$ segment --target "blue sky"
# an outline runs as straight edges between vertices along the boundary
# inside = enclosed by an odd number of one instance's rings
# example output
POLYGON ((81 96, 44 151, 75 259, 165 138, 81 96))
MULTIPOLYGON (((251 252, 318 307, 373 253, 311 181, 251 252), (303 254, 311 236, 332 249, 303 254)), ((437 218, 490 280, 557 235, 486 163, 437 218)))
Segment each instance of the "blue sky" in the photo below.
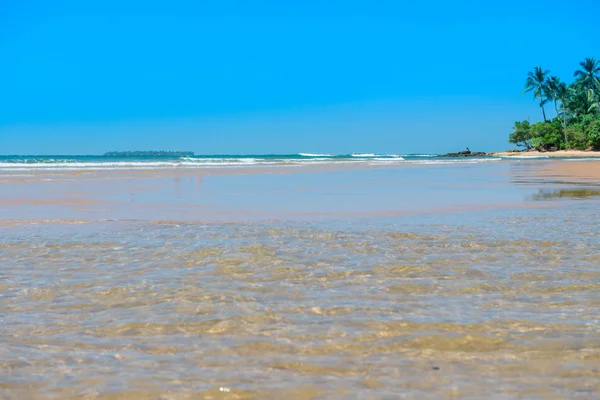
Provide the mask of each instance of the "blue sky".
POLYGON ((456 151, 468 146, 473 150, 489 151, 508 148, 507 137, 515 119, 541 120, 539 108, 522 90, 527 71, 539 64, 568 82, 583 57, 600 57, 597 26, 600 4, 595 0, 554 1, 508 0, 495 2, 473 1, 364 1, 282 0, 158 1, 0 0, 0 154, 96 154, 111 150, 190 150, 202 154, 226 153, 361 152, 395 153, 456 151))

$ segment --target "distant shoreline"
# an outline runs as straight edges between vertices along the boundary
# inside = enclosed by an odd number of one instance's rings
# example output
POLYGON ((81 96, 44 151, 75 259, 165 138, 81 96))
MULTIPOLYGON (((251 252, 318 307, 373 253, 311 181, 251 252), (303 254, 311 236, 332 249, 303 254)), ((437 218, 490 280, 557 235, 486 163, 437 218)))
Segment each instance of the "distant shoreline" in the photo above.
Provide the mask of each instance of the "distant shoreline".
POLYGON ((559 158, 565 158, 569 157, 576 158, 591 158, 600 157, 600 151, 567 150, 559 150, 555 151, 549 151, 545 152, 535 151, 517 151, 513 152, 509 151, 501 152, 493 152, 486 154, 489 156, 501 157, 536 158, 542 157, 559 158))

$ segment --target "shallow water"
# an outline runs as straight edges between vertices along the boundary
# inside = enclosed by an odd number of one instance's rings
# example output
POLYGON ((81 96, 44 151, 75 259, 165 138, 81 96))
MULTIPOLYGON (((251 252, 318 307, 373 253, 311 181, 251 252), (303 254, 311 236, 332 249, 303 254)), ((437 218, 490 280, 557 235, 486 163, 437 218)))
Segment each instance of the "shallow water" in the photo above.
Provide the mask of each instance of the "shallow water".
MULTIPOLYGON (((313 220, 318 217, 329 219, 421 214, 434 212, 519 207, 541 207, 543 199, 534 197, 541 189, 548 191, 574 188, 546 179, 537 179, 531 174, 536 162, 493 162, 479 164, 456 163, 441 165, 404 165, 393 167, 350 167, 328 166, 316 168, 306 167, 291 168, 267 167, 256 169, 124 171, 116 172, 96 171, 0 174, 0 219, 61 219, 70 218, 90 220, 211 220, 220 221, 243 220, 313 220)), ((597 189, 589 184, 583 188, 597 189)))
MULTIPOLYGON (((477 194, 476 212, 438 212, 452 201, 453 188, 429 187, 435 175, 405 190, 406 197, 435 193, 428 212, 366 217, 233 222, 159 221, 160 212, 155 220, 103 221, 11 221, 0 228, 0 398, 222 399, 227 398, 394 398, 427 399, 452 398, 597 398, 600 394, 600 257, 599 209, 593 186, 561 186, 554 183, 534 184, 532 179, 517 179, 519 168, 476 171, 481 189, 468 188, 463 194, 477 194), (477 208, 497 203, 481 193, 499 185, 509 207, 477 208)), ((369 174, 352 188, 374 187, 385 195, 376 178, 407 175, 369 174)), ((324 182, 302 182, 285 174, 291 181, 272 179, 271 184, 307 185, 316 197, 324 182)), ((225 178, 213 192, 235 190, 225 178)))

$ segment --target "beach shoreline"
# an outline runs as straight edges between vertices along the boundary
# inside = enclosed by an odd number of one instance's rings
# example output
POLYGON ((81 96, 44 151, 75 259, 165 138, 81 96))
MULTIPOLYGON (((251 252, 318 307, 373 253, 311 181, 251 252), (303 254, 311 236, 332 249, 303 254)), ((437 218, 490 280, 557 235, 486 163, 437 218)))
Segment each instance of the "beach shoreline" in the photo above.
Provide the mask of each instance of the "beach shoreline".
POLYGON ((492 152, 487 154, 487 156, 504 157, 527 158, 537 158, 541 157, 560 158, 593 158, 600 157, 600 151, 593 151, 571 150, 559 150, 555 151, 550 151, 546 152, 536 151, 516 151, 492 152))
POLYGON ((554 189, 553 185, 595 185, 600 179, 600 160, 576 160, 544 159, 530 160, 508 159, 479 164, 480 168, 472 168, 474 164, 400 164, 380 166, 348 164, 294 167, 279 166, 234 168, 185 168, 130 170, 36 171, 0 175, 0 205, 4 210, 0 215, 0 220, 55 220, 59 219, 90 220, 216 220, 220 221, 255 220, 294 220, 371 218, 407 215, 424 215, 481 210, 539 207, 548 205, 524 200, 534 193, 534 189, 554 189), (427 193, 431 191, 445 192, 445 201, 435 201, 427 193), (469 184, 473 178, 485 180, 477 184, 469 184), (490 177, 503 176, 500 182, 490 177))

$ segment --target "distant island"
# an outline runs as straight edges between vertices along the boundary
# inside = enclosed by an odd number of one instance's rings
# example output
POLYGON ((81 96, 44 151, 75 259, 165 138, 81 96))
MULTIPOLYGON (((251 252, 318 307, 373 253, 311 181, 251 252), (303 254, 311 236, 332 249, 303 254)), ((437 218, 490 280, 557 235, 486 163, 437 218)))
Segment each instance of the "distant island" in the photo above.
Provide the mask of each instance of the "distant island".
POLYGON ((183 151, 112 151, 104 154, 104 156, 111 157, 118 157, 141 156, 158 156, 181 157, 191 157, 195 155, 195 152, 183 151))

